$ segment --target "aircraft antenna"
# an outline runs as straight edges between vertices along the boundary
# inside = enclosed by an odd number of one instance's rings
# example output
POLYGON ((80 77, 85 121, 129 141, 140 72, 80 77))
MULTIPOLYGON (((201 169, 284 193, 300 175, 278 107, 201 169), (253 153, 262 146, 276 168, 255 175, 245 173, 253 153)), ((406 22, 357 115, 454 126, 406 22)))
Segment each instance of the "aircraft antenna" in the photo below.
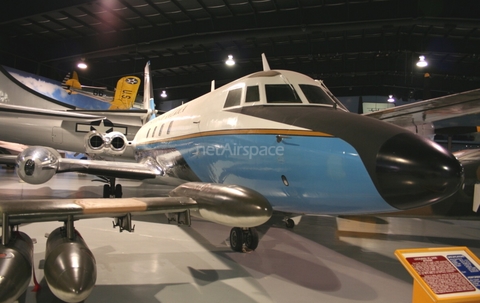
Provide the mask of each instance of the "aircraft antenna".
POLYGON ((269 64, 264 53, 261 54, 262 59, 263 71, 270 71, 270 69, 269 64))

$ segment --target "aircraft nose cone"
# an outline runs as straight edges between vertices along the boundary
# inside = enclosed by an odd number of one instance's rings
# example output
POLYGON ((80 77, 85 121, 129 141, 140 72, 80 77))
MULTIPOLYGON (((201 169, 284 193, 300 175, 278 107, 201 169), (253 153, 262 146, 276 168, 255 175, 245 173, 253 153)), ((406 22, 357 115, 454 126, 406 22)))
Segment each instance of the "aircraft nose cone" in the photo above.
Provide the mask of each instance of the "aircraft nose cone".
POLYGON ((377 183, 379 192, 386 201, 395 208, 403 210, 428 205, 450 196, 456 192, 463 182, 463 169, 458 160, 451 154, 433 142, 412 133, 401 133, 387 140, 381 147, 377 155, 376 166, 377 183))

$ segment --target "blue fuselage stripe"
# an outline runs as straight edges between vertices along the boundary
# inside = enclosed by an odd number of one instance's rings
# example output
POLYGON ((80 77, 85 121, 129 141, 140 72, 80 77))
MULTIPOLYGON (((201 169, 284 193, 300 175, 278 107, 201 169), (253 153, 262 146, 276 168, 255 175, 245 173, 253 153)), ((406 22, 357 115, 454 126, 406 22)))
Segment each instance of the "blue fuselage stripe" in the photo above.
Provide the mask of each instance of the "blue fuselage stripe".
POLYGON ((175 149, 179 151, 194 173, 204 182, 209 182, 240 185, 256 190, 266 197, 275 209, 284 211, 339 214, 344 213, 362 213, 390 211, 394 210, 378 193, 356 150, 342 139, 331 137, 297 136, 288 136, 277 143, 277 136, 270 134, 230 134, 206 137, 199 137, 167 142, 159 142, 137 146, 138 150, 144 153, 156 149, 175 149))

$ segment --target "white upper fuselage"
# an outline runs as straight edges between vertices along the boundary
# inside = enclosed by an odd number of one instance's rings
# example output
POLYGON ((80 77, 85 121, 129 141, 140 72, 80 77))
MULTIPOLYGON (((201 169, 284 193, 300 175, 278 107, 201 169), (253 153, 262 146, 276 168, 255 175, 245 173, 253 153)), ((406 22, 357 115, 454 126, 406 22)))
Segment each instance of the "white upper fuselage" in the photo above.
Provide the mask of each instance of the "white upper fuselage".
POLYGON ((330 97, 328 92, 316 81, 304 75, 290 71, 279 71, 274 70, 255 73, 239 79, 178 107, 152 120, 139 130, 134 140, 135 144, 146 144, 154 142, 171 140, 183 136, 189 136, 195 133, 232 130, 248 130, 263 129, 300 131, 307 129, 245 115, 239 115, 230 111, 235 108, 272 104, 279 106, 286 105, 301 105, 325 107, 333 107, 335 101, 330 97), (324 99, 324 104, 310 103, 300 85, 314 86, 324 99), (283 102, 276 102, 284 90, 290 94, 292 85, 296 91, 288 98, 293 98, 283 102))

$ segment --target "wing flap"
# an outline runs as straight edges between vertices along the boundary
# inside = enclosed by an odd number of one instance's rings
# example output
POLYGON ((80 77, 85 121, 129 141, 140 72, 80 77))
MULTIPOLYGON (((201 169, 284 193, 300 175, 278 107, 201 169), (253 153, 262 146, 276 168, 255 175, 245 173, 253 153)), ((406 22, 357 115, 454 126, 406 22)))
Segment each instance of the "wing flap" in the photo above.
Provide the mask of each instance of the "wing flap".
POLYGON ((174 213, 183 212, 187 210, 194 210, 198 209, 197 202, 192 199, 185 197, 150 197, 146 198, 122 198, 114 199, 110 198, 76 199, 49 199, 27 200, 8 200, 0 202, 0 214, 9 216, 9 224, 17 225, 15 224, 51 221, 66 221, 68 216, 73 216, 74 220, 87 218, 110 217, 119 217, 130 213, 134 215, 169 213, 174 213))

